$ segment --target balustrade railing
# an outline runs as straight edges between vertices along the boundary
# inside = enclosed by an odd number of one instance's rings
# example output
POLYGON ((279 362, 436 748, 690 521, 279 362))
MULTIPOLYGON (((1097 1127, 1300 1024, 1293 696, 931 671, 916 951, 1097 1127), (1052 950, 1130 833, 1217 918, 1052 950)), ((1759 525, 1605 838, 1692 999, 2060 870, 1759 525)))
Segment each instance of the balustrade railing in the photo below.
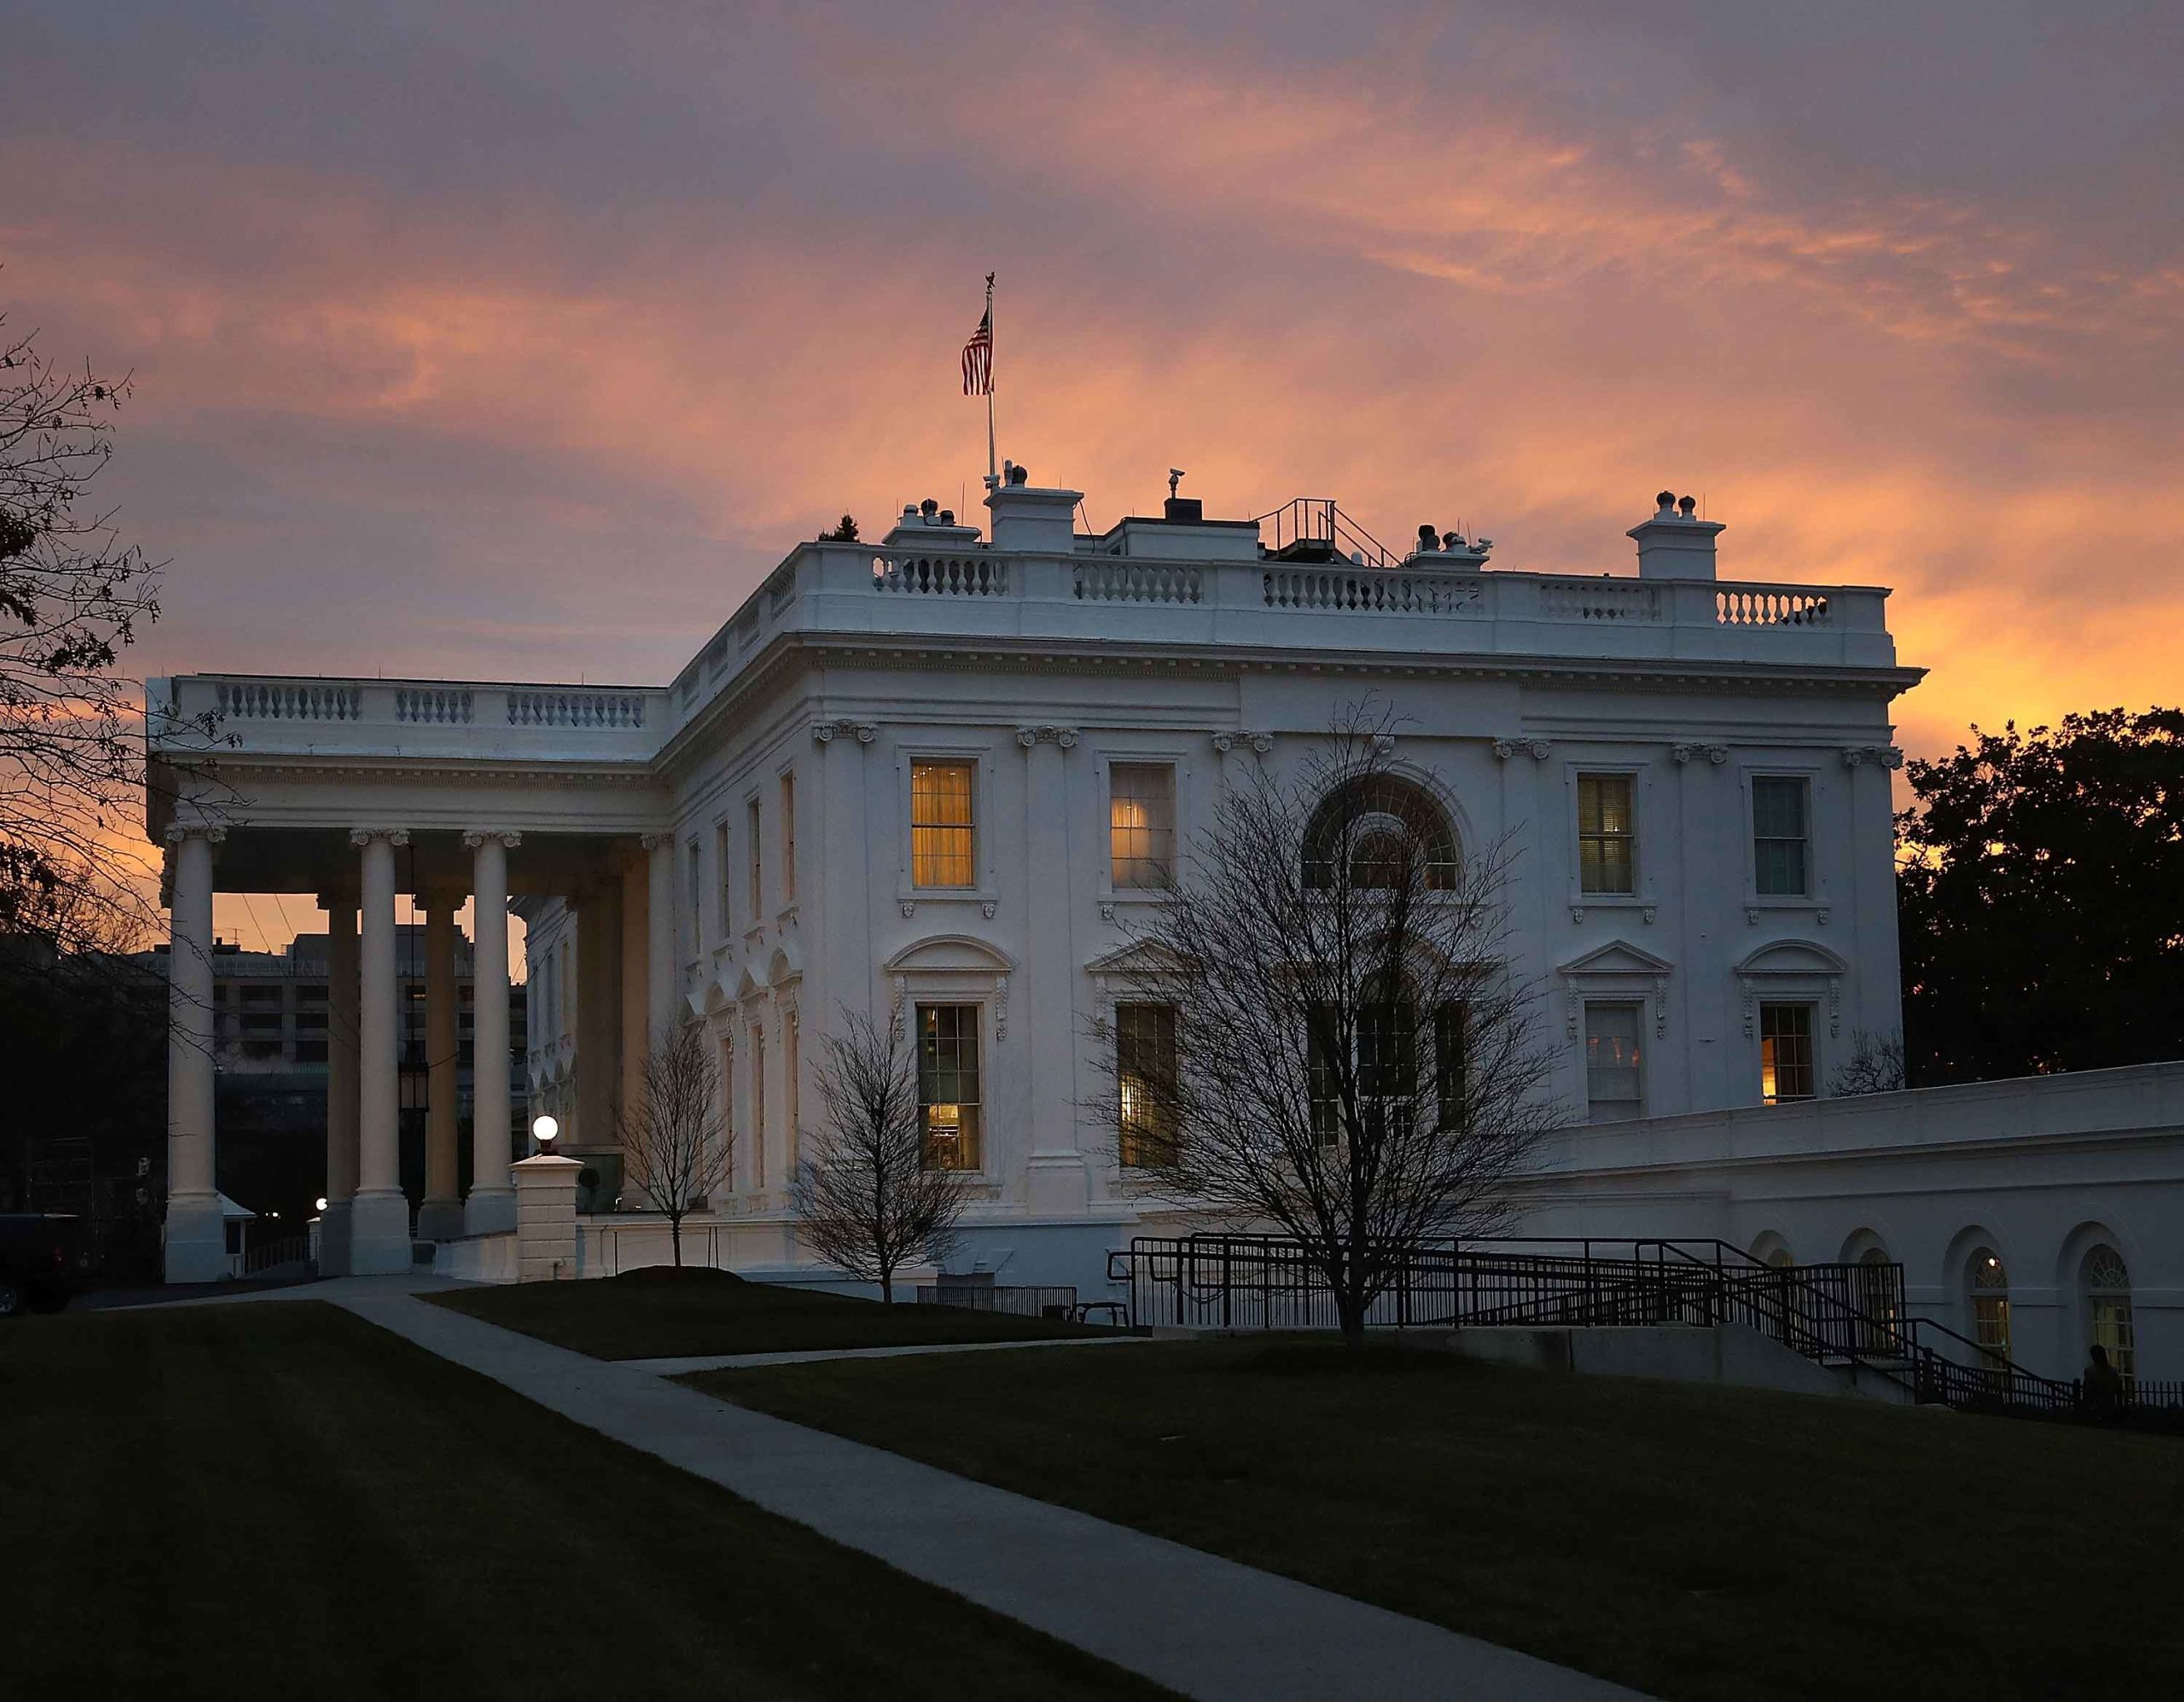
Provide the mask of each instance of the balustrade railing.
POLYGON ((1725 587, 1716 593, 1716 615, 1717 624, 1734 626, 1818 627, 1831 624, 1830 601, 1827 595, 1803 587, 1725 587))
POLYGON ((645 699, 642 694, 549 690, 511 690, 508 695, 507 719, 511 726, 629 729, 642 729, 645 723, 645 699))
POLYGON ((1009 558, 1002 555, 926 555, 874 556, 872 567, 874 588, 882 592, 910 595, 1001 597, 1009 595, 1009 558))
POLYGON ((1548 619, 1655 623, 1663 616, 1659 585, 1606 577, 1589 579, 1556 579, 1540 582, 1540 607, 1542 617, 1548 619))
POLYGON ((311 682, 215 681, 217 712, 224 718, 301 721, 353 721, 361 717, 363 692, 359 686, 311 682))
POLYGON ((467 725, 473 722, 473 694, 470 690, 402 688, 395 691, 396 719, 400 722, 439 724, 467 725))
POLYGON ((1263 573, 1263 596, 1266 607, 1323 612, 1443 615, 1478 612, 1484 598, 1483 580, 1477 575, 1418 575, 1395 570, 1355 568, 1349 570, 1287 566, 1267 569, 1263 573))
POLYGON ((1201 601, 1203 570, 1198 566, 1135 561, 1108 558, 1076 565, 1073 576, 1074 595, 1082 601, 1194 604, 1201 601))

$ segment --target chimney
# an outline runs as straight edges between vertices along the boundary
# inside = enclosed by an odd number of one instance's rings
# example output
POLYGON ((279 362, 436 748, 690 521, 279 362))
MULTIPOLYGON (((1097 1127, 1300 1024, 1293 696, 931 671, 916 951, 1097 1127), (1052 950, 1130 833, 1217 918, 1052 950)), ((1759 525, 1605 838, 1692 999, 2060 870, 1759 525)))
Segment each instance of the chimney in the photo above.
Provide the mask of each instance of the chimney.
POLYGON ((1008 463, 1003 482, 984 499, 992 515, 990 529, 991 546, 994 549, 1071 555, 1075 551, 1074 514, 1083 493, 1072 490, 1031 486, 1025 468, 1013 462, 1008 463))
POLYGON ((1663 491, 1657 497, 1657 511, 1651 519, 1629 530, 1627 535, 1637 541, 1640 578, 1653 579, 1714 580, 1716 577, 1716 538, 1725 525, 1695 519, 1696 499, 1687 495, 1678 501, 1671 491, 1663 491))

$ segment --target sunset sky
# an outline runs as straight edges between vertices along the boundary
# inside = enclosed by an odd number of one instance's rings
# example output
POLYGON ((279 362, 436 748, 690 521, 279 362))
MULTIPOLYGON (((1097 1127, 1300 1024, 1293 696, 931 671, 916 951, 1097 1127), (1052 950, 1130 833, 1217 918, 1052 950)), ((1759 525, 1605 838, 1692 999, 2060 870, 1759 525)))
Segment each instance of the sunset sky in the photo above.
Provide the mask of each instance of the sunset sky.
POLYGON ((1663 485, 1703 493, 1731 577, 1889 584, 1901 656, 1934 671, 1899 707, 1902 743, 1930 754, 1983 723, 2184 697, 2184 11, 2173 4, 1400 4, 242 6, 28 4, 0 26, 10 90, 0 134, 0 303, 49 350, 136 373, 103 496, 168 572, 165 618, 133 662, 142 673, 223 670, 665 682, 790 545, 850 510, 874 534, 904 499, 977 500, 984 413, 961 396, 956 358, 995 269, 1000 444, 1043 481, 1081 487, 1095 526, 1157 502, 1170 465, 1222 516, 1325 494, 1391 542, 1426 520, 1486 532, 1504 568, 1628 572, 1630 526, 1663 485))

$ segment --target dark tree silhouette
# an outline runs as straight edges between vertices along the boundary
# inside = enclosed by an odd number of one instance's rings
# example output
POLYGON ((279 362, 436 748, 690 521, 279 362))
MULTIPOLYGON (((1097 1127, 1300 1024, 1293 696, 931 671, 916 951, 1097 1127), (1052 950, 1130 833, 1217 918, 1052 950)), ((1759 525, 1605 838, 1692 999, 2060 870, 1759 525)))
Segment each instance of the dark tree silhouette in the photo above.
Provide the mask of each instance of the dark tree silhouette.
POLYGON ((2137 715, 2120 708, 2066 716, 2059 727, 1981 732, 1948 758, 1906 765, 1916 805, 1896 818, 1907 1052, 1910 1080, 1920 1085, 2149 1062, 2184 1054, 2178 1019, 2184 1011, 2184 711, 2156 708, 2137 715))
POLYGON ((148 921, 150 862, 135 839, 144 773, 133 682, 116 672, 122 653, 157 615, 158 565, 117 537, 111 512, 91 508, 88 487, 112 454, 113 417, 131 381, 61 366, 38 352, 33 335, 0 332, 0 934, 31 934, 67 954, 98 950, 113 932, 118 912, 148 921))
POLYGON ((820 533, 818 541, 824 542, 831 541, 847 542, 857 541, 859 535, 857 523, 851 514, 845 512, 835 529, 820 533))
POLYGON ((825 1118, 821 1129, 801 1138, 806 1156, 792 1182, 792 1201, 800 1235, 823 1260, 847 1274, 880 1285, 884 1303, 893 1304, 895 1272, 906 1263, 943 1260, 956 1244, 956 1226, 969 1195, 963 1172, 927 1165, 915 1060, 899 1012, 892 1014, 884 1031, 866 1017, 844 1008, 840 1031, 826 1037, 815 1079, 825 1118))
POLYGON ((671 1025, 655 1037, 643 1063, 636 1101, 618 1118, 618 1136, 623 1151, 625 1180, 669 1218, 675 1265, 682 1265, 682 1228, 684 1218, 723 1185, 730 1159, 721 1112, 719 1078, 701 1027, 694 1021, 671 1025))
POLYGON ((1496 846, 1463 848, 1426 789, 1393 770, 1388 725, 1354 711, 1292 780, 1266 775, 1221 797, 1215 821, 1135 936, 1106 1059, 1111 1087, 1098 1106, 1117 1133, 1123 1161, 1176 1207, 1295 1240, 1329 1286, 1345 1339, 1360 1342, 1369 1308, 1395 1278, 1404 1251, 1432 1238, 1490 1233, 1508 1220, 1507 1185, 1526 1168, 1538 1137, 1563 1120, 1549 1089, 1553 1058, 1536 1036, 1534 996, 1506 965, 1505 859, 1496 846))

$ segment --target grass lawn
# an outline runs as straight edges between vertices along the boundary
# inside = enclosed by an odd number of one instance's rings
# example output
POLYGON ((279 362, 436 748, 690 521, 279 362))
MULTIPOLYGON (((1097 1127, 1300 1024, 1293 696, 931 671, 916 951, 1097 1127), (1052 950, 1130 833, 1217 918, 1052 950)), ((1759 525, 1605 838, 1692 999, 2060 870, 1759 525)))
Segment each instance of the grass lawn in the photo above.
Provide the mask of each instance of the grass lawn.
POLYGON ((1109 1333, 1095 1327, 899 1301, 891 1307, 861 1298, 752 1282, 710 1269, 653 1268, 607 1279, 443 1292, 424 1297, 478 1318, 601 1359, 656 1358, 942 1343, 1042 1339, 1066 1335, 1109 1333))
POLYGON ((823 1363, 697 1375, 688 1381, 748 1404, 1678 1699, 1982 1699, 2184 1696, 2184 1440, 1853 1402, 1519 1371, 1426 1351, 1374 1348, 1353 1368, 1338 1345, 1278 1339, 1145 1345, 1124 1354, 996 1355, 823 1363))
POLYGON ((333 1308, 301 1302, 23 1318, 0 1327, 0 1496, 9 1578, 0 1628, 0 1697, 225 1698, 260 1693, 332 1698, 891 1698, 1154 1696, 1166 1693, 613 1443, 333 1308))

